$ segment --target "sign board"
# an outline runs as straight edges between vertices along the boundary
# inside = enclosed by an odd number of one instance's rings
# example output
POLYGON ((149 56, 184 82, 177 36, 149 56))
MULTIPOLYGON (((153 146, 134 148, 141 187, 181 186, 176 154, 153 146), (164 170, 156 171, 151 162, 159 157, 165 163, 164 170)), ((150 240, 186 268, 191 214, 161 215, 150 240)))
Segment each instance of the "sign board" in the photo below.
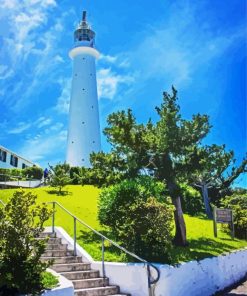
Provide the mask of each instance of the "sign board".
POLYGON ((219 223, 228 223, 232 222, 232 210, 226 209, 216 209, 216 222, 219 223))
POLYGON ((214 210, 213 214, 214 232, 214 236, 217 237, 217 223, 222 223, 229 224, 231 227, 231 235, 233 239, 234 237, 234 226, 233 215, 233 211, 230 209, 219 209, 215 207, 214 210))

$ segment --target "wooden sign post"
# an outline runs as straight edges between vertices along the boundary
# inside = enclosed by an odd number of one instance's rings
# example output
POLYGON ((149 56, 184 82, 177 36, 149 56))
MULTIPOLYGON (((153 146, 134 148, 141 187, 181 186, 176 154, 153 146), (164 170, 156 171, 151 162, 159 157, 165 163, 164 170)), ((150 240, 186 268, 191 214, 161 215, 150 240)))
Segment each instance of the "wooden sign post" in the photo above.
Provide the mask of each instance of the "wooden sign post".
POLYGON ((235 235, 234 230, 234 224, 233 215, 233 211, 229 209, 219 209, 215 207, 214 206, 213 216, 214 234, 215 237, 217 237, 217 223, 227 224, 231 225, 231 236, 233 240, 235 235))

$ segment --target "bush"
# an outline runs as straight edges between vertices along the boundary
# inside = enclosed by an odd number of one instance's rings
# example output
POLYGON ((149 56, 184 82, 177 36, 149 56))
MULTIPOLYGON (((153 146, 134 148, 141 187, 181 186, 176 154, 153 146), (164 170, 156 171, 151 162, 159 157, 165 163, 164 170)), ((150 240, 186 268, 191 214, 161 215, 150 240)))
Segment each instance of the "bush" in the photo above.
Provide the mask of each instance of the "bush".
MULTIPOLYGON (((155 181, 148 177, 142 177, 132 180, 126 180, 116 185, 103 189, 100 195, 99 206, 99 212, 98 216, 100 223, 110 227, 115 239, 120 240, 123 246, 129 250, 146 259, 153 262, 169 262, 172 236, 173 207, 164 195, 165 189, 163 184, 155 181)), ((134 260, 130 256, 129 260, 134 260)))
POLYGON ((8 169, 0 168, 0 181, 4 181, 15 180, 17 179, 13 177, 20 177, 21 180, 23 176, 23 174, 22 169, 8 169))
POLYGON ((31 167, 28 167, 24 169, 23 170, 23 174, 26 178, 33 179, 41 180, 43 176, 43 169, 39 167, 35 166, 31 167))
POLYGON ((233 210, 234 222, 235 232, 235 236, 239 238, 243 238, 247 239, 247 194, 240 194, 236 193, 232 195, 225 197, 223 201, 222 202, 222 206, 233 210))
POLYGON ((182 183, 184 184, 180 184, 181 194, 181 201, 183 212, 193 216, 200 214, 205 212, 201 194, 199 194, 201 193, 189 185, 182 183))
POLYGON ((33 195, 31 192, 25 193, 23 190, 15 192, 4 208, 0 208, 0 284, 1 290, 9 291, 8 295, 12 295, 10 291, 15 291, 22 294, 30 294, 35 295, 44 289, 42 282, 43 280, 43 273, 50 263, 44 263, 40 261, 40 257, 44 253, 46 245, 46 239, 40 240, 36 239, 44 229, 44 222, 49 218, 51 213, 45 205, 37 205, 35 204, 37 196, 33 195))

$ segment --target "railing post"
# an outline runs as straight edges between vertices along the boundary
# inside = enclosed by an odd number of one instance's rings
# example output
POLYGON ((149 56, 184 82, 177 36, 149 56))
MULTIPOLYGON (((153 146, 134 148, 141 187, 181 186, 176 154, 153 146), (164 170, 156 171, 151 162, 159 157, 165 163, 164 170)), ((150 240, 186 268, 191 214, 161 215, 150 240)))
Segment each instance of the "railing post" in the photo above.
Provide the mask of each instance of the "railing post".
POLYGON ((102 274, 103 278, 107 277, 105 275, 105 265, 104 254, 105 250, 104 241, 105 240, 103 236, 102 239, 102 274))
POLYGON ((52 221, 52 232, 55 233, 55 202, 52 202, 53 206, 52 221))
POLYGON ((77 256, 76 243, 76 219, 77 221, 76 217, 73 217, 74 221, 74 256, 77 256))

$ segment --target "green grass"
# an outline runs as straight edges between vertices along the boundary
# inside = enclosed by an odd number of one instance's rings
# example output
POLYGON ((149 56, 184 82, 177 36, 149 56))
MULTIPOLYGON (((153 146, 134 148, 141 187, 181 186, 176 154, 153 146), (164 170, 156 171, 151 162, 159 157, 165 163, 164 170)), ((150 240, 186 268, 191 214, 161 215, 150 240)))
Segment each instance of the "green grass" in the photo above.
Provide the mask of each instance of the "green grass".
MULTIPOLYGON (((220 254, 245 247, 247 247, 247 240, 232 240, 230 236, 220 231, 218 233, 218 238, 214 238, 212 221, 202 218, 185 215, 187 231, 187 236, 189 243, 189 247, 174 247, 172 253, 172 263, 174 264, 185 261, 198 260, 208 257, 216 256, 220 254)), ((110 232, 105 228, 100 225, 97 219, 97 202, 100 190, 92 186, 69 185, 66 188, 68 195, 59 196, 53 193, 51 188, 45 188, 31 189, 33 193, 37 194, 38 198, 38 202, 58 201, 60 203, 73 214, 88 224, 95 229, 101 232, 111 238, 110 232)), ((101 240, 95 235, 84 227, 85 226, 77 225, 78 233, 77 240, 80 245, 89 252, 92 257, 96 260, 101 260, 101 240)), ((73 237, 73 218, 58 208, 56 212, 55 222, 56 226, 61 226, 73 237)), ((119 252, 115 247, 106 243, 106 250, 105 259, 108 261, 124 261, 125 257, 123 253, 119 252)), ((0 190, 0 199, 6 202, 9 197, 14 193, 13 189, 0 190)), ((51 220, 46 223, 51 226, 51 220)))
POLYGON ((43 272, 42 275, 42 285, 45 290, 49 290, 58 286, 59 282, 58 277, 55 276, 49 272, 43 272))

